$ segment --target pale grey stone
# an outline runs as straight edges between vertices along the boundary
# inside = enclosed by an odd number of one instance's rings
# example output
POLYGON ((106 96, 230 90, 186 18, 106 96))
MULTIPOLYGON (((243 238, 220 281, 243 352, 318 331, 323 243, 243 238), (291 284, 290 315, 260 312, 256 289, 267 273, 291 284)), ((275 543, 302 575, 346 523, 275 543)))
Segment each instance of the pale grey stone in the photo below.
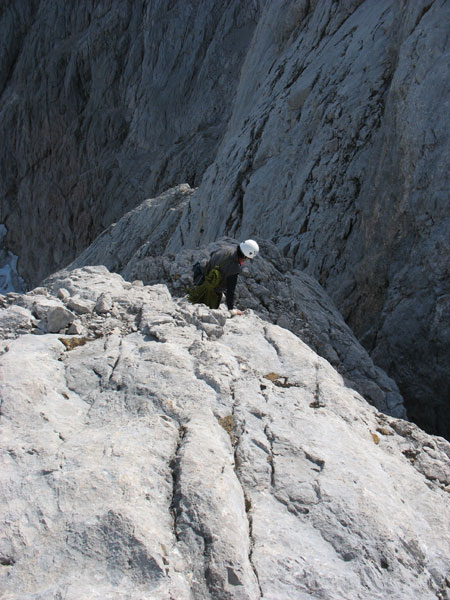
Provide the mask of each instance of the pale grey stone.
POLYGON ((61 300, 57 298, 48 296, 44 294, 25 294, 18 299, 18 303, 30 308, 35 316, 40 319, 47 319, 48 313, 57 308, 64 309, 65 307, 61 300))
POLYGON ((111 328, 110 319, 91 312, 80 317, 88 333, 85 338, 21 335, 7 342, 0 357, 0 394, 2 401, 2 468, 0 472, 0 586, 7 600, 92 597, 149 598, 153 600, 312 598, 358 600, 365 598, 427 599, 445 598, 450 554, 448 496, 450 481, 450 443, 427 434, 412 423, 380 413, 346 385, 340 373, 291 332, 261 319, 250 309, 243 316, 223 320, 221 312, 190 305, 184 298, 172 298, 164 285, 131 287, 117 275, 89 267, 51 277, 48 292, 56 295, 63 281, 83 297, 88 294, 98 297, 109 287, 121 327, 111 328), (203 325, 212 325, 219 318, 223 332, 219 340, 206 336, 203 325), (156 328, 158 339, 148 336, 148 327, 156 328), (138 330, 129 332, 129 318, 138 330))
POLYGON ((111 295, 108 293, 102 293, 98 298, 95 307, 96 312, 100 314, 107 313, 111 310, 113 305, 111 295))
MULTIPOLYGON (((92 301, 75 296, 69 298, 67 303, 67 307, 75 312, 79 314, 84 314, 92 312, 96 308, 96 304, 92 301)), ((60 293, 61 289, 57 292, 60 293)))
POLYGON ((47 327, 47 331, 50 333, 57 333, 64 329, 72 323, 76 317, 74 313, 64 307, 58 307, 50 308, 47 313, 46 317, 47 327))
POLYGON ((21 330, 29 330, 33 327, 35 320, 29 310, 20 306, 13 305, 6 308, 0 309, 0 330, 3 336, 10 336, 21 330))
POLYGON ((60 288, 57 295, 61 300, 66 301, 70 298, 70 292, 67 290, 63 288, 60 288))
POLYGON ((66 332, 70 335, 77 335, 79 336, 86 335, 87 331, 80 321, 76 319, 76 320, 71 323, 66 332))
POLYGON ((30 291, 31 296, 32 295, 37 295, 41 296, 41 295, 45 296, 47 295, 47 291, 46 288, 42 287, 37 287, 30 291))

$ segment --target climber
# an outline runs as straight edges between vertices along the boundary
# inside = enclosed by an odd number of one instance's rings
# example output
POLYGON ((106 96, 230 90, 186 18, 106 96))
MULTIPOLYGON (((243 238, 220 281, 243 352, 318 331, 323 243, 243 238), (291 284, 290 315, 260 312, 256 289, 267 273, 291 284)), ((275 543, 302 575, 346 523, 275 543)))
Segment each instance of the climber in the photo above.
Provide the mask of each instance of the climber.
POLYGON ((223 293, 225 293, 227 306, 232 316, 244 314, 239 310, 234 308, 234 295, 238 276, 242 271, 242 267, 248 259, 256 257, 260 248, 255 240, 247 240, 242 242, 236 247, 229 244, 224 244, 212 253, 208 262, 204 265, 197 263, 194 267, 194 280, 195 286, 189 290, 189 301, 193 303, 203 303, 212 308, 219 308, 223 293))

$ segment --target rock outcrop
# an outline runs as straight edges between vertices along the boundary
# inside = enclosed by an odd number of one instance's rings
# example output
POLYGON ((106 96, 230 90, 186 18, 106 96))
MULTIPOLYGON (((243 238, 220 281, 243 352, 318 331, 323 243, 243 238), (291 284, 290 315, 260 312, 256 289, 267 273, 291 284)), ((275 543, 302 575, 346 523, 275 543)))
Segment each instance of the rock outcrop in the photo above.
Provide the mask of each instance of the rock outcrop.
POLYGON ((413 419, 428 430, 450 437, 450 371, 447 356, 450 345, 450 218, 449 208, 450 170, 450 131, 447 108, 450 100, 450 81, 448 76, 450 4, 446 2, 323 2, 299 3, 267 3, 243 66, 232 119, 214 162, 208 169, 197 192, 185 212, 178 236, 171 241, 170 251, 225 236, 270 238, 297 266, 316 278, 328 292, 347 321, 377 363, 397 381, 413 419))
POLYGON ((87 267, 54 275, 44 286, 24 295, 4 297, 3 324, 20 312, 27 327, 2 331, 0 370, 2 444, 0 570, 2 596, 5 600, 102 598, 109 597, 176 600, 346 598, 449 599, 449 537, 450 445, 445 440, 425 434, 414 424, 380 413, 355 392, 332 367, 289 331, 260 319, 252 310, 231 320, 223 310, 211 311, 172 297, 165 285, 145 286, 139 281, 130 283, 103 267, 87 267), (44 332, 49 311, 61 306, 77 315, 75 321, 53 334, 44 332), (80 328, 77 336, 68 333, 75 323, 80 328))
MULTIPOLYGON (((237 302, 243 308, 250 308, 266 320, 280 324, 305 340, 312 349, 331 363, 357 391, 381 411, 400 417, 406 416, 403 400, 394 381, 375 365, 365 349, 361 346, 324 290, 314 279, 294 267, 293 261, 284 257, 273 243, 259 239, 261 252, 257 259, 248 263, 237 287, 237 302)), ((142 280, 144 284, 165 283, 174 296, 183 296, 192 284, 192 266, 197 260, 206 259, 220 241, 196 250, 183 250, 176 254, 162 254, 184 210, 192 198, 194 191, 185 185, 178 186, 155 199, 146 201, 110 227, 70 265, 70 269, 100 264, 121 275, 129 281, 142 280)), ((237 240, 223 240, 233 243, 237 240)))
POLYGON ((144 199, 183 181, 199 188, 185 208, 181 223, 165 250, 171 252, 208 243, 222 236, 254 236, 272 241, 296 266, 319 280, 377 364, 397 381, 413 418, 427 429, 450 437, 448 349, 450 345, 449 222, 448 202, 450 150, 448 118, 449 84, 448 80, 450 3, 441 0, 379 1, 341 1, 219 2, 187 3, 183 0, 109 3, 95 8, 52 0, 6 2, 1 19, 1 199, 0 221, 8 227, 8 246, 20 259, 21 274, 31 283, 74 259, 102 230, 144 199))

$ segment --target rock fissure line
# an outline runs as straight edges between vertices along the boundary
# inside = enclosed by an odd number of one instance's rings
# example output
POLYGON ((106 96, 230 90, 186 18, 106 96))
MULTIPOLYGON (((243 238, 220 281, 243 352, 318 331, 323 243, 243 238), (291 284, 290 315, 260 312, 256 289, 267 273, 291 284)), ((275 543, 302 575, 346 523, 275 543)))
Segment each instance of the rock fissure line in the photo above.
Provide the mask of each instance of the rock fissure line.
POLYGON ((108 379, 108 385, 111 386, 111 381, 114 375, 116 369, 119 363, 121 355, 122 342, 122 338, 119 343, 119 346, 117 352, 117 356, 112 366, 112 369, 108 379))
POLYGON ((252 504, 239 473, 240 467, 240 461, 238 456, 239 446, 241 439, 241 433, 234 433, 237 431, 235 423, 235 411, 237 403, 236 395, 232 387, 232 404, 233 434, 233 438, 230 434, 230 438, 234 451, 234 468, 236 476, 242 490, 245 506, 245 510, 248 522, 249 542, 249 550, 248 554, 249 562, 254 573, 260 594, 260 599, 264 596, 261 585, 258 571, 253 559, 253 553, 255 542, 253 531, 253 527, 252 504))
POLYGON ((316 379, 314 393, 314 398, 313 402, 311 402, 309 406, 312 408, 324 408, 325 404, 321 401, 321 393, 319 381, 319 376, 318 374, 319 370, 319 366, 317 363, 315 366, 315 375, 316 379))
POLYGON ((174 453, 169 465, 172 481, 172 495, 169 509, 172 515, 173 521, 173 531, 176 539, 179 541, 179 537, 177 529, 177 525, 178 517, 181 513, 181 508, 180 503, 181 497, 179 481, 180 479, 180 459, 179 455, 186 432, 185 426, 180 426, 178 430, 178 437, 174 453))
POLYGON ((103 375, 95 368, 97 367, 92 367, 92 371, 97 377, 98 385, 100 390, 104 389, 103 382, 103 375))
POLYGON ((261 599, 264 595, 260 581, 259 574, 253 559, 253 552, 255 544, 253 529, 253 525, 252 506, 251 501, 248 496, 242 483, 241 484, 244 496, 246 515, 247 515, 249 531, 249 553, 248 555, 250 564, 254 573, 259 590, 261 599))
POLYGON ((267 459, 270 466, 270 481, 271 489, 274 490, 276 486, 275 477, 275 468, 274 459, 273 444, 274 440, 272 432, 270 430, 268 425, 266 424, 264 428, 264 433, 269 444, 270 451, 269 455, 267 459))
MULTIPOLYGON (((174 453, 169 465, 172 481, 172 496, 169 508, 173 519, 172 524, 174 536, 177 542, 185 542, 186 547, 189 548, 180 531, 180 518, 182 515, 182 500, 183 496, 180 483, 181 468, 181 460, 180 453, 187 431, 185 426, 180 425, 178 432, 178 437, 174 453)), ((204 563, 203 575, 205 584, 212 598, 217 597, 217 590, 216 590, 213 576, 210 572, 210 566, 212 553, 213 539, 210 533, 204 530, 201 521, 196 523, 191 522, 185 523, 197 537, 201 539, 203 543, 203 565, 204 563)))

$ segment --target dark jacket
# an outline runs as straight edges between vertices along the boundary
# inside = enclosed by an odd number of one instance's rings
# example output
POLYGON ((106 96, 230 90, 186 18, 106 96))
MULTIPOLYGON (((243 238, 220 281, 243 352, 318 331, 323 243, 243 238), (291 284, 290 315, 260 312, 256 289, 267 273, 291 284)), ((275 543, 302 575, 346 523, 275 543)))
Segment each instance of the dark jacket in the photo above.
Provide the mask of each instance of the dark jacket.
POLYGON ((209 273, 215 266, 219 266, 222 274, 222 279, 216 290, 219 295, 225 292, 226 296, 227 309, 232 310, 234 306, 234 298, 238 275, 242 272, 242 268, 239 262, 238 251, 237 246, 225 244, 212 253, 205 269, 205 274, 209 273))

